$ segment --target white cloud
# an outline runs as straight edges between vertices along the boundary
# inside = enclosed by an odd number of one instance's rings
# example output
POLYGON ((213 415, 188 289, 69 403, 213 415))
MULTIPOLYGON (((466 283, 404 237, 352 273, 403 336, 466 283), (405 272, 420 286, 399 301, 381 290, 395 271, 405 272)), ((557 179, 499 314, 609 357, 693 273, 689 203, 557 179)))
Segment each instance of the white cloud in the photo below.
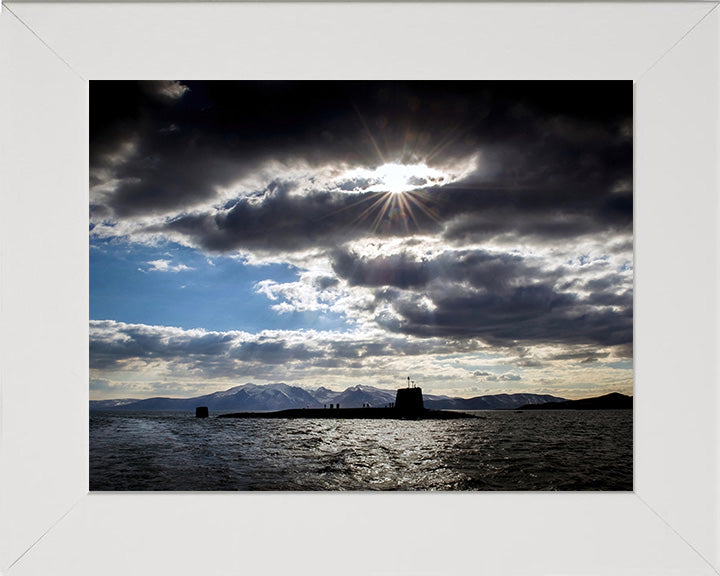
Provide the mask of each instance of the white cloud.
MULTIPOLYGON (((553 362, 540 369, 522 368, 522 376, 517 370, 519 356, 499 356, 497 351, 472 340, 455 341, 438 338, 419 339, 407 336, 389 336, 379 331, 360 328, 350 332, 307 330, 266 330, 256 333, 237 331, 211 331, 108 321, 90 322, 90 375, 98 390, 112 390, 112 396, 116 398, 140 393, 147 397, 175 389, 177 394, 204 386, 209 391, 223 389, 241 381, 261 383, 285 381, 306 387, 326 386, 335 389, 361 384, 392 388, 410 375, 426 393, 473 395, 469 391, 481 381, 487 393, 548 391, 564 397, 588 397, 588 383, 593 383, 601 390, 632 392, 632 369, 622 370, 596 362, 591 366, 576 362, 553 362)), ((572 349, 555 348, 555 355, 572 355, 572 349)), ((574 351, 579 358, 582 351, 574 351)))
POLYGON ((159 259, 157 260, 150 261, 146 263, 151 267, 144 271, 152 272, 156 271, 161 272, 175 272, 188 271, 193 269, 183 264, 175 264, 173 265, 171 260, 159 259))
POLYGON ((190 89, 179 81, 154 81, 149 83, 155 95, 163 99, 170 101, 176 101, 183 97, 190 89))

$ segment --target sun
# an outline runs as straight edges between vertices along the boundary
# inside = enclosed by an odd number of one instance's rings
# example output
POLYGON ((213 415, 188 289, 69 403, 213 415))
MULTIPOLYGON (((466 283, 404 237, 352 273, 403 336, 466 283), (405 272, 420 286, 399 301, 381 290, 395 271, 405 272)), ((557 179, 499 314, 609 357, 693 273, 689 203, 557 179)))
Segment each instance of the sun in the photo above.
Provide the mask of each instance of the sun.
POLYGON ((343 175, 343 179, 347 181, 354 181, 358 183, 357 188, 365 192, 372 192, 397 194, 434 186, 443 186, 452 180, 452 176, 440 170, 429 167, 425 163, 405 164, 390 162, 372 169, 368 168, 357 168, 346 171, 343 175))
POLYGON ((430 168, 424 164, 405 164, 389 163, 381 166, 377 169, 378 175, 380 182, 378 186, 384 187, 386 191, 394 194, 401 193, 430 186, 443 185, 449 177, 445 174, 437 169, 430 168))
POLYGON ((382 228, 395 229, 399 228, 409 232, 413 229, 420 230, 423 221, 432 220, 439 221, 439 216, 432 206, 437 201, 436 194, 438 189, 462 180, 477 168, 477 156, 473 156, 442 167, 430 167, 424 162, 407 163, 395 162, 387 162, 375 167, 358 167, 342 171, 333 183, 337 192, 358 195, 358 200, 340 209, 339 211, 352 210, 356 211, 355 223, 370 222, 371 229, 376 231, 382 228))

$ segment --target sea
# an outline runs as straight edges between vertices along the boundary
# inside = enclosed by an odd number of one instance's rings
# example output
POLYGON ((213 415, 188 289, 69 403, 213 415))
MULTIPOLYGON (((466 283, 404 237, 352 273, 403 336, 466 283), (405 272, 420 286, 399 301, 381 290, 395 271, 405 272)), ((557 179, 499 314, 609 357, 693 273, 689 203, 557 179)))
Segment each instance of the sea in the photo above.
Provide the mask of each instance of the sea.
POLYGON ((631 491, 633 487, 633 410, 571 411, 476 411, 473 419, 449 420, 238 419, 195 418, 194 414, 179 412, 135 412, 116 410, 90 412, 90 491, 555 491, 631 491))

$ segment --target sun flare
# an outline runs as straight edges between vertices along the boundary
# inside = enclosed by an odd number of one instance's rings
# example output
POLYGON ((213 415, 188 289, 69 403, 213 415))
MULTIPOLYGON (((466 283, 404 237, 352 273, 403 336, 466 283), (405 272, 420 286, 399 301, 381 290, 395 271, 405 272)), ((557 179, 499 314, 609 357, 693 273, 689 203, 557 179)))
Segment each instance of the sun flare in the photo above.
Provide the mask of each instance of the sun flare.
POLYGON ((436 186, 443 186, 454 180, 452 175, 435 168, 428 167, 425 163, 408 164, 394 163, 384 164, 373 169, 363 168, 358 168, 344 172, 342 179, 346 181, 356 181, 358 184, 357 188, 365 192, 383 192, 395 194, 436 186))
POLYGON ((398 226, 408 232, 422 229, 422 219, 437 221, 439 217, 431 205, 435 202, 433 189, 438 189, 462 180, 477 168, 477 155, 455 162, 452 166, 432 167, 423 162, 410 163, 388 162, 373 168, 361 167, 346 170, 337 177, 334 183, 338 191, 362 195, 358 202, 350 205, 353 209, 361 207, 354 222, 370 221, 372 230, 376 231, 384 227, 394 228, 398 226))

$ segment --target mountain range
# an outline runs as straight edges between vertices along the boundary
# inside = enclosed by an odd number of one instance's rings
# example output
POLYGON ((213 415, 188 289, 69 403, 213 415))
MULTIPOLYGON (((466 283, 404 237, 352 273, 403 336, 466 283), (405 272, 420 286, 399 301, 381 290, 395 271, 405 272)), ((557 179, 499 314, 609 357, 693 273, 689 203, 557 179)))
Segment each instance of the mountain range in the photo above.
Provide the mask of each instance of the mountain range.
POLYGON ((602 396, 577 400, 570 400, 545 404, 529 403, 519 408, 521 410, 600 410, 633 409, 633 397, 618 393, 611 393, 602 396))
MULTIPOLYGON (((177 398, 157 397, 145 399, 121 399, 90 401, 90 410, 165 410, 194 411, 197 406, 207 406, 212 412, 233 411, 270 411, 297 408, 319 408, 331 404, 338 405, 342 408, 359 408, 367 404, 374 407, 383 407, 395 401, 396 391, 361 385, 350 387, 342 391, 335 391, 322 387, 310 390, 282 383, 263 385, 248 383, 227 390, 190 398, 177 398)), ((424 406, 429 409, 476 410, 512 409, 527 405, 561 402, 566 399, 548 395, 519 393, 488 395, 466 398, 423 394, 424 406)))

